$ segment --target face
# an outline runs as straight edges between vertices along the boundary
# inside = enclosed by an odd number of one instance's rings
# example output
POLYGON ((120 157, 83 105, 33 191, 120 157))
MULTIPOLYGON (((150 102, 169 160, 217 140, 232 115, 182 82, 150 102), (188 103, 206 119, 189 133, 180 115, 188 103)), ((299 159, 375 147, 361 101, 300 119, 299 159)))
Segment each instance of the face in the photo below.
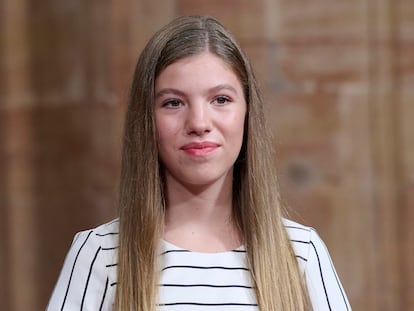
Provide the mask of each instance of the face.
POLYGON ((229 65, 213 54, 208 52, 185 58, 174 63, 165 68, 156 79, 155 88, 155 116, 160 158, 165 168, 167 184, 172 180, 186 186, 197 186, 208 185, 232 180, 233 166, 239 154, 243 140, 244 123, 246 114, 246 104, 241 83, 229 65))

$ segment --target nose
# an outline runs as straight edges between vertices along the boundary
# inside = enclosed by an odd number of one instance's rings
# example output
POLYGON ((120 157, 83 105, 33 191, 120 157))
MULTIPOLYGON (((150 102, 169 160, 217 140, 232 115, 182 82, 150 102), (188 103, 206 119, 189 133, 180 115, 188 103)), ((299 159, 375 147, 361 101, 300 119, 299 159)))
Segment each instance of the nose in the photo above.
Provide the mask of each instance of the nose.
POLYGON ((211 124, 210 113, 208 107, 208 105, 202 102, 200 102, 195 104, 189 105, 186 118, 186 131, 187 135, 192 135, 201 136, 211 131, 211 124))

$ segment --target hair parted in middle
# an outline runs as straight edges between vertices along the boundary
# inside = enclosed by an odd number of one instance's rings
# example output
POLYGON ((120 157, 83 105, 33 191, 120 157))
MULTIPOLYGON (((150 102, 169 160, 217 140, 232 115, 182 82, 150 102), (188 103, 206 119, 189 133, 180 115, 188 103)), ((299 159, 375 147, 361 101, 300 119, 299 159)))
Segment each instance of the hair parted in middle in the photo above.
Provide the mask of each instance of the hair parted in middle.
POLYGON ((260 310, 308 310, 309 303, 304 282, 300 276, 296 259, 282 220, 282 212, 274 169, 270 135, 266 125, 262 102, 251 66, 239 45, 230 33, 215 18, 203 16, 178 17, 159 30, 150 40, 140 55, 134 74, 125 125, 119 205, 120 213, 120 223, 118 273, 116 301, 116 310, 126 310, 143 311, 156 310, 158 273, 157 266, 159 241, 162 237, 165 207, 163 168, 158 156, 157 137, 154 114, 155 90, 155 80, 165 68, 181 59, 207 52, 216 55, 231 67, 242 85, 247 106, 243 144, 234 168, 233 185, 233 219, 241 234, 247 255, 247 265, 250 270, 260 310))

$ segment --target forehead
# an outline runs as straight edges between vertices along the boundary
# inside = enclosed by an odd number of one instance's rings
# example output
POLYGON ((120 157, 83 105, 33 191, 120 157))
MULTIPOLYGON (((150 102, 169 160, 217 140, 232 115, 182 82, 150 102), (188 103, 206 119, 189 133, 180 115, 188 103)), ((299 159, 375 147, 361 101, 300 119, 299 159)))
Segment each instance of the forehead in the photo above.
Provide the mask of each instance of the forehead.
POLYGON ((170 86, 184 87, 185 86, 195 86, 199 87, 206 86, 212 86, 215 84, 231 84, 241 89, 241 83, 239 78, 231 66, 219 57, 209 52, 205 52, 203 53, 183 58, 171 64, 161 71, 156 80, 156 89, 163 87, 167 84, 170 86))

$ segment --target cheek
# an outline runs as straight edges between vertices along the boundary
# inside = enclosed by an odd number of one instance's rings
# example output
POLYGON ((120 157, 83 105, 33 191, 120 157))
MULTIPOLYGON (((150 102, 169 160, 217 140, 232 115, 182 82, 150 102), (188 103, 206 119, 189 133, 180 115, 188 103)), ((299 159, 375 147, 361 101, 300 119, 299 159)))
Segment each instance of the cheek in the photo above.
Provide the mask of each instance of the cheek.
POLYGON ((162 152, 164 141, 168 140, 168 138, 164 136, 169 132, 165 130, 165 125, 163 121, 156 117, 155 120, 156 130, 158 149, 159 147, 160 152, 162 152))
POLYGON ((245 129, 246 115, 246 113, 241 113, 237 115, 236 115, 233 121, 232 125, 232 129, 235 135, 242 137, 245 129))
POLYGON ((168 142, 171 142, 171 140, 168 135, 168 131, 166 131, 163 129, 159 129, 157 132, 157 141, 159 150, 161 154, 168 148, 168 142))
POLYGON ((246 130, 247 114, 245 113, 238 118, 237 127, 237 134, 239 146, 238 146, 240 150, 239 151, 243 148, 242 147, 245 137, 246 133, 245 132, 247 129, 246 130))
POLYGON ((156 118, 156 122, 157 140, 160 150, 167 149, 168 149, 169 146, 174 145, 175 141, 174 137, 176 137, 177 131, 177 126, 176 122, 172 122, 167 118, 156 118))

